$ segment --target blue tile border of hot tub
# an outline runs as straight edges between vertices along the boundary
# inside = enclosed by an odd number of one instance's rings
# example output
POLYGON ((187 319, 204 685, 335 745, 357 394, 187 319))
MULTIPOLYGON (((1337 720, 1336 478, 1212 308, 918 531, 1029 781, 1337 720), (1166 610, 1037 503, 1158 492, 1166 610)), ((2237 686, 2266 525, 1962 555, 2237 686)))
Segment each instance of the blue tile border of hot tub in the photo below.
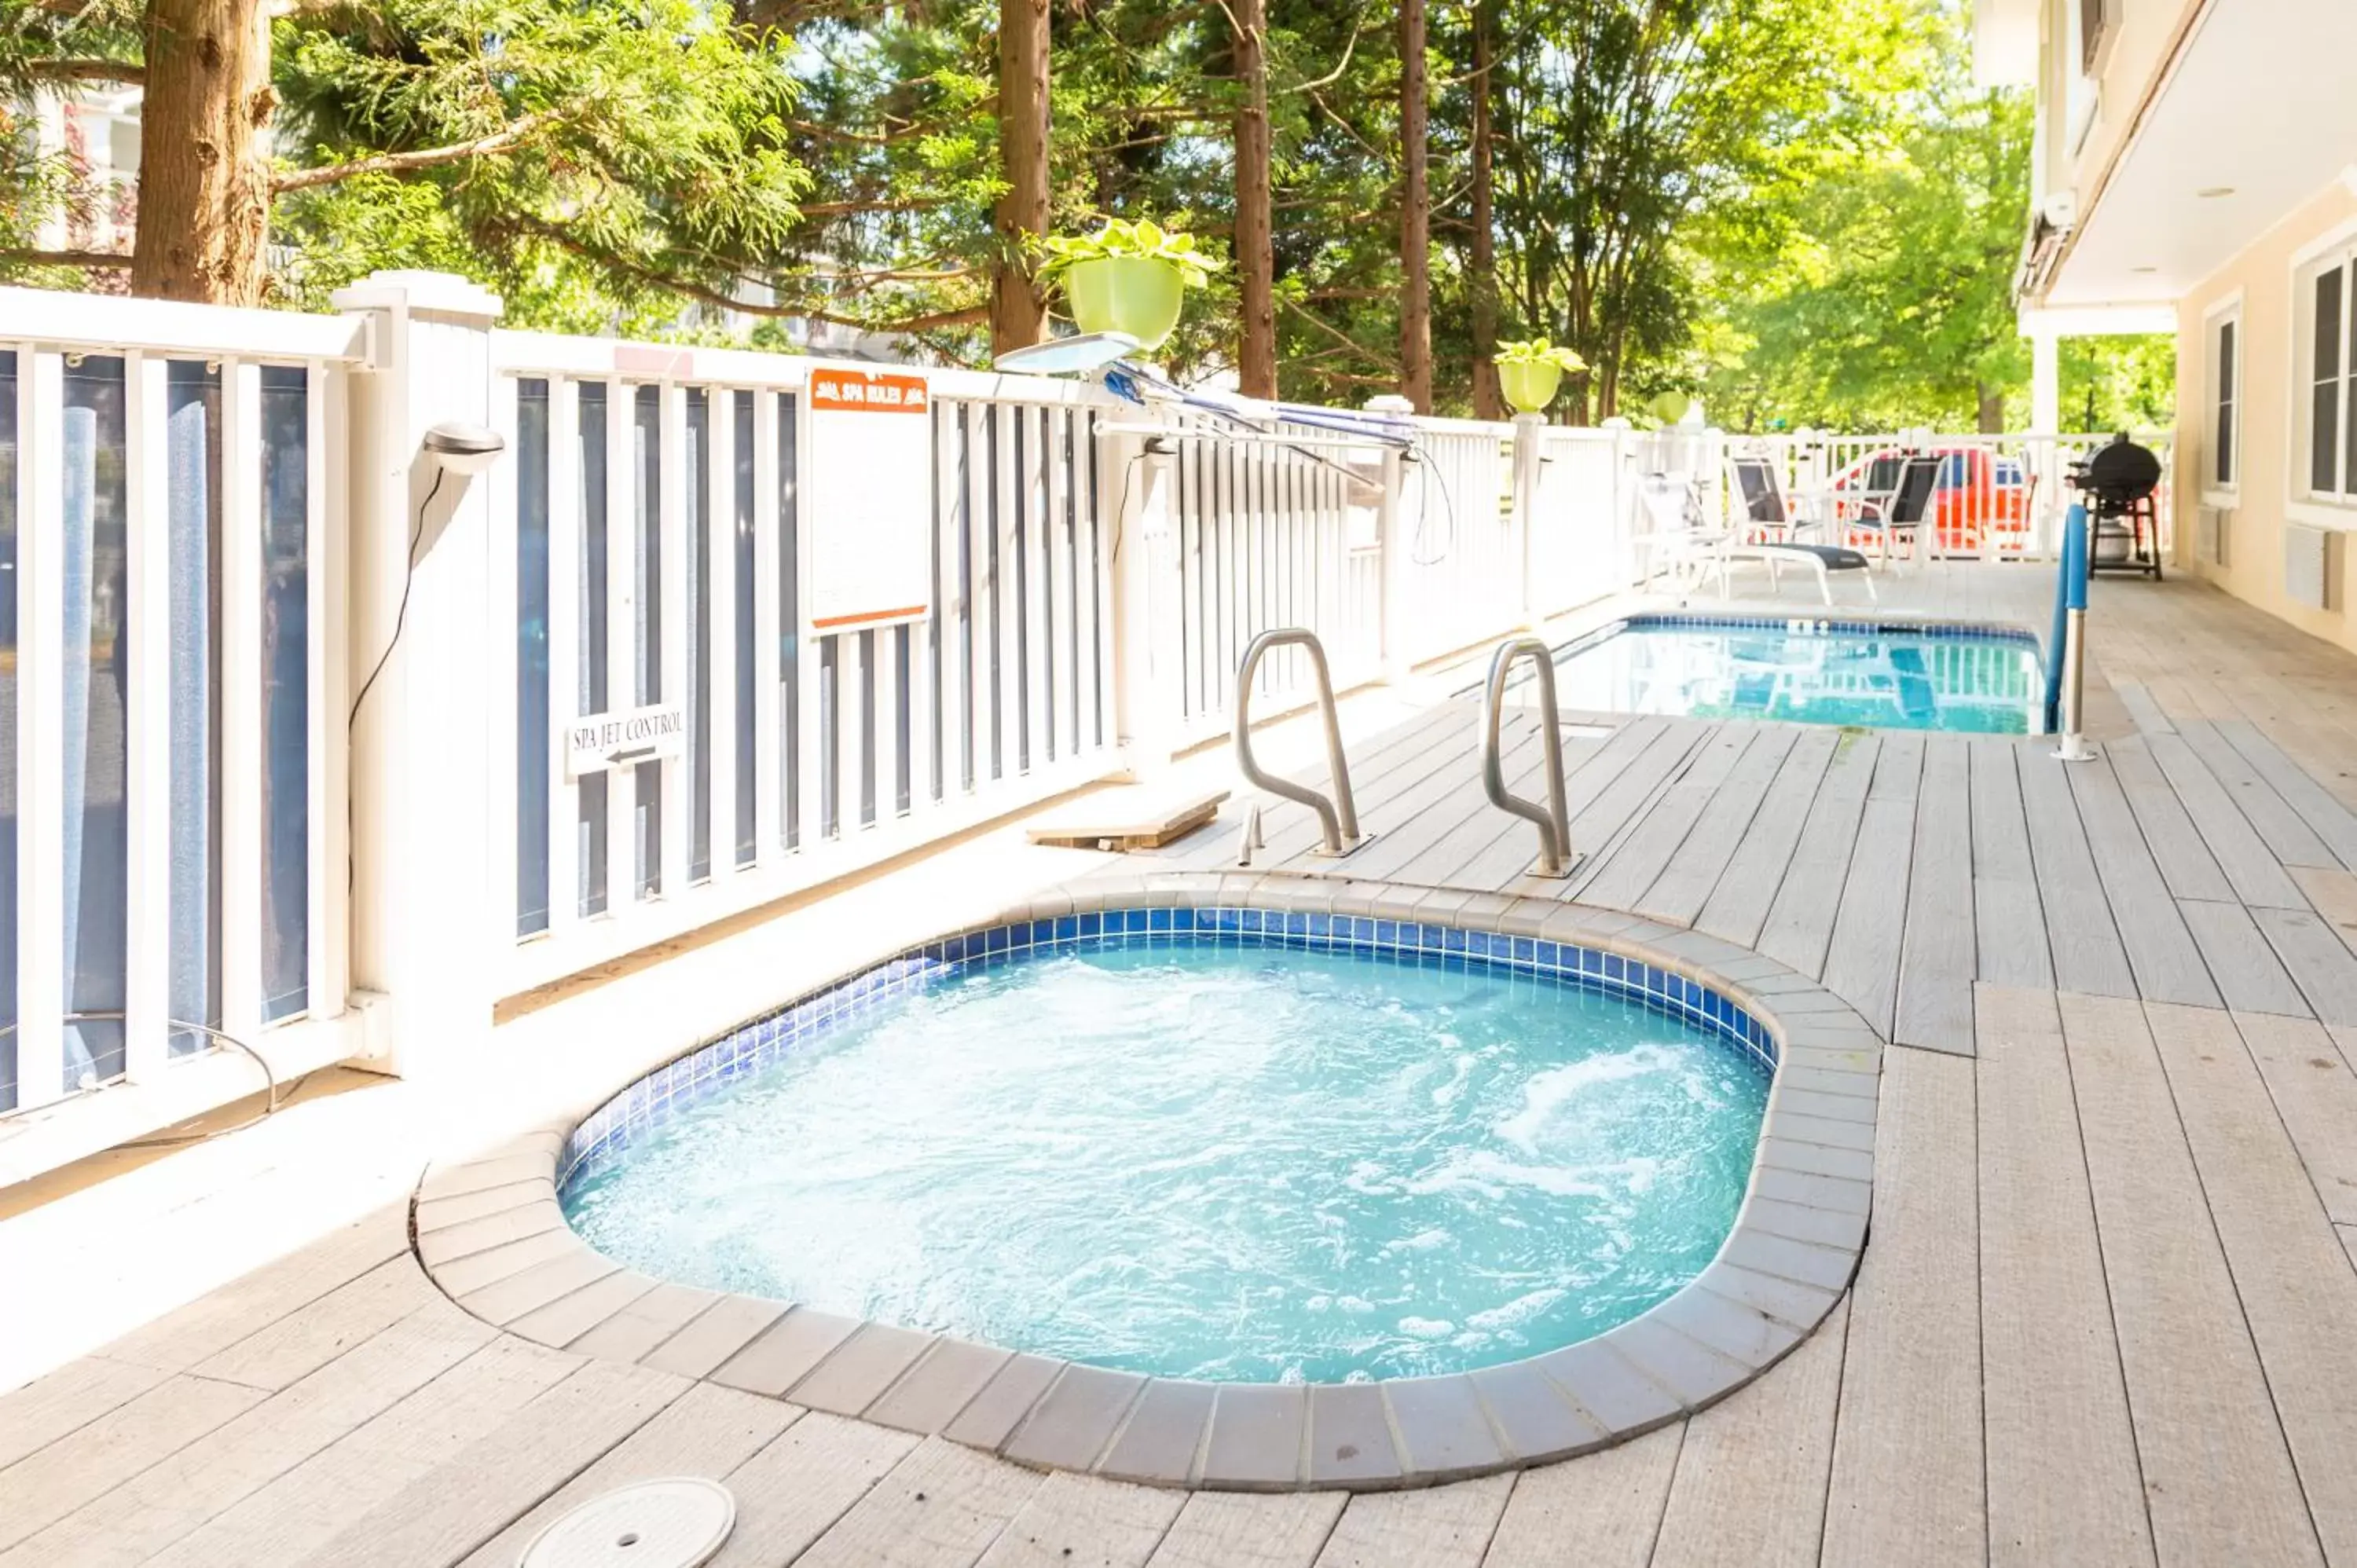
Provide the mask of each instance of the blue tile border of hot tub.
POLYGON ((2042 672, 2045 649, 2038 636, 2018 628, 1987 623, 1881 620, 1838 616, 1730 616, 1667 611, 1649 612, 1617 618, 1550 648, 1556 663, 1586 653, 1625 632, 1676 628, 1736 631, 1762 630, 1812 637, 1858 636, 1914 636, 2018 645, 2039 658, 2042 672))
POLYGON ((1848 1005, 1816 982, 1754 951, 1631 914, 1543 899, 1278 874, 1158 873, 1097 876, 1049 891, 964 929, 821 981, 800 1002, 702 1044, 610 1094, 466 1158, 436 1162, 419 1183, 410 1212, 418 1263, 459 1308, 503 1333, 583 1356, 637 1366, 985 1450, 1022 1465, 1163 1486, 1238 1490, 1364 1490, 1422 1486, 1567 1458, 1624 1441, 1705 1408, 1762 1373, 1812 1334, 1851 1284, 1871 1214, 1883 1040, 1848 1005), (1699 1275, 1647 1312, 1588 1340, 1467 1373, 1331 1385, 1216 1385, 1121 1372, 643 1276, 595 1251, 565 1221, 557 1182, 597 1140, 626 1138, 839 1020, 939 977, 944 966, 1009 962, 1055 943, 1081 943, 1091 916, 1102 944, 1214 940, 1344 950, 1365 960, 1477 968, 1614 994, 1709 1028, 1771 1071, 1747 1195, 1719 1253, 1699 1275))
POLYGON ((843 1025, 958 974, 1026 959, 1105 949, 1247 948, 1328 952, 1451 972, 1521 976, 1628 1001, 1731 1042, 1770 1074, 1778 1062, 1775 1038, 1759 1018, 1731 999, 1681 974, 1598 948, 1435 923, 1209 904, 1114 909, 1006 923, 924 944, 778 1009, 642 1078, 587 1119, 568 1140, 558 1168, 558 1191, 612 1167, 630 1144, 747 1074, 767 1068, 843 1025))

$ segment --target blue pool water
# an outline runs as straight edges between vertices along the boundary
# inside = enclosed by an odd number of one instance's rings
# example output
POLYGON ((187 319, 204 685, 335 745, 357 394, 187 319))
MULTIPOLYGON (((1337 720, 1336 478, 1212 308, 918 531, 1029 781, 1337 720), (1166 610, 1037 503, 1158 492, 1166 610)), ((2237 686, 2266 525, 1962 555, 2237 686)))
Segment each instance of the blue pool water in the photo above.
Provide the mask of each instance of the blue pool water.
POLYGON ((659 1124, 566 1192, 571 1222, 604 1252, 655 1275, 1104 1366, 1205 1380, 1333 1381, 1463 1370, 1531 1355, 1598 1334, 1663 1299, 1706 1266, 1733 1224, 1750 1170, 1769 1078, 1740 1046, 1628 1000, 1534 975, 1422 967, 1390 957, 1240 945, 1225 941, 1066 941, 1010 962, 950 971, 659 1124))
POLYGON ((2026 637, 1916 631, 1830 622, 1770 625, 1639 619, 1558 657, 1558 703, 1568 710, 1746 718, 1975 734, 2020 735, 2032 732, 2043 695, 2038 648, 2026 637))

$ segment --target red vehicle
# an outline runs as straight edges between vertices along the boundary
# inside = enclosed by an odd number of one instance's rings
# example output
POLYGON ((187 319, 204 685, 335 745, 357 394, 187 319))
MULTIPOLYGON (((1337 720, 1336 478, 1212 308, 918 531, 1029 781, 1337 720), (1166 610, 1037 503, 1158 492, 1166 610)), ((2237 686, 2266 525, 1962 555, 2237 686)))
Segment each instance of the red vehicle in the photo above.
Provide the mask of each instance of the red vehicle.
MULTIPOLYGON (((1836 474, 1829 485, 1835 519, 1847 523, 1896 489, 1901 467, 1910 456, 1932 456, 1941 460, 1929 510, 1933 532, 1929 547, 1942 554, 2000 554, 2024 552, 2029 545, 2035 483, 2020 458, 1997 454, 1984 446, 1934 446, 1917 454, 1895 446, 1868 453, 1836 474)), ((1877 537, 1872 530, 1847 530, 1852 546, 1866 548, 1877 537)))

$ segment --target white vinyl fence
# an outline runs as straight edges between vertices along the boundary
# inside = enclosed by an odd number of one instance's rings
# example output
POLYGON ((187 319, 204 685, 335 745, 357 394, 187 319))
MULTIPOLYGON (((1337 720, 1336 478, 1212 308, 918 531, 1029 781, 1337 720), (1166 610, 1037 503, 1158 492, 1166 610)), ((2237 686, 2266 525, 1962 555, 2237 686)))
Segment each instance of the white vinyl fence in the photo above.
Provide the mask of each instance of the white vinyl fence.
POLYGON ((931 615, 913 623, 808 636, 814 526, 802 482, 812 456, 804 358, 495 332, 495 410, 512 448, 492 509, 493 607, 512 607, 510 634, 497 635, 493 772, 514 808, 493 821, 493 864, 511 869, 513 951, 501 984, 518 991, 831 878, 1114 771, 1105 639, 1111 564, 1098 502, 1096 409, 1074 382, 930 372, 931 615), (686 731, 678 755, 570 778, 561 736, 577 718, 665 704, 679 707, 686 731))
POLYGON ((345 379, 361 349, 355 320, 0 290, 0 1111, 28 1111, 102 1085, 156 1086, 224 1034, 246 1042, 277 1036, 292 1058, 350 1054, 332 1022, 345 1011, 342 749, 341 451, 345 379), (287 1037, 323 1035, 305 1052, 287 1037))
MULTIPOLYGON (((1135 406, 1083 383, 501 330, 495 298, 436 274, 384 274, 339 295, 342 315, 317 317, 0 289, 0 1114, 36 1113, 43 1139, 0 1137, 0 1182, 260 1086, 235 1041, 286 1074, 355 1055, 410 1073, 464 1062, 499 1002, 1122 771, 1148 771, 1232 723, 1238 660, 1255 634, 1288 625, 1318 632, 1340 689, 1393 676, 1631 587, 1640 565, 1641 482, 1677 475, 1717 522, 1730 452, 1772 455, 1792 490, 1823 489, 1927 441, 1996 498, 1949 547, 2012 555, 2044 550, 2060 464, 2086 443, 2008 437, 1746 438, 1424 419, 1408 452, 1297 426, 1250 440, 1219 420, 1135 406), (825 387, 898 379, 909 459, 870 475, 817 424, 825 387), (865 528, 922 603, 877 618, 831 614, 834 582, 865 571, 865 528), (489 424, 504 447, 479 478, 446 455, 447 421, 489 424), (864 488, 910 499, 853 521, 864 488)), ((1273 716, 1311 699, 1308 660, 1288 649, 1264 661, 1254 711, 1273 716)))

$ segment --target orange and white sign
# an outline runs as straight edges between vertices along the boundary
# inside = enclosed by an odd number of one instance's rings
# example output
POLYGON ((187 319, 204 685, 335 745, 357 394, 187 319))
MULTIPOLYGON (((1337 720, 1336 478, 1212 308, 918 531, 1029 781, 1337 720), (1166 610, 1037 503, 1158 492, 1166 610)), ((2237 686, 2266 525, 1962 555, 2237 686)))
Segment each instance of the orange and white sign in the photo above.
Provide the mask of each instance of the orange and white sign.
POLYGON ((807 388, 810 440, 804 464, 808 551, 807 631, 825 635, 922 619, 931 612, 932 481, 931 400, 925 378, 920 373, 824 368, 811 371, 807 388))

